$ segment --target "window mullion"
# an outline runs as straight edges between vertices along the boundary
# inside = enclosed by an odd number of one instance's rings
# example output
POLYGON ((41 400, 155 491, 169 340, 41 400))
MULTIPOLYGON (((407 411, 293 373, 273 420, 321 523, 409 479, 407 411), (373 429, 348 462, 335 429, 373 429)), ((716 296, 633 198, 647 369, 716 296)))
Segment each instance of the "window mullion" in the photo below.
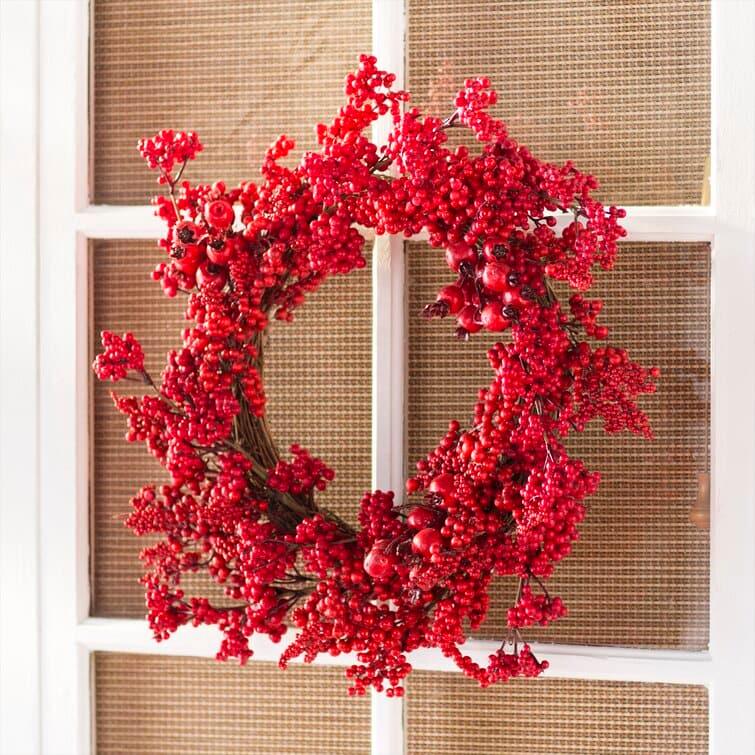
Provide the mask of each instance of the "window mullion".
MULTIPOLYGON (((372 479, 374 488, 393 491, 402 496, 404 471, 404 403, 406 372, 405 365, 405 298, 403 241, 400 237, 383 236, 375 240, 373 255, 373 282, 372 479)), ((379 66, 394 73, 398 88, 404 85, 405 0, 373 0, 372 8, 373 30, 373 54, 377 57, 379 66)), ((389 698, 373 691, 371 709, 371 755, 403 755, 405 750, 404 707, 402 698, 389 698)), ((373 128, 373 139, 377 145, 385 144, 391 125, 389 117, 378 119, 373 128)))

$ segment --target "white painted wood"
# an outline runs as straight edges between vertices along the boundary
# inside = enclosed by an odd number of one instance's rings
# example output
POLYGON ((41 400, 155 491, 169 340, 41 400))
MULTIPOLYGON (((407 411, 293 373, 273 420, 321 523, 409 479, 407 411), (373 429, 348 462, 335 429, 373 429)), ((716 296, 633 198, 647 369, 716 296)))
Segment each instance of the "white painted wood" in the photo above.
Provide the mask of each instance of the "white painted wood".
POLYGON ((21 755, 40 752, 39 601, 39 554, 38 531, 39 522, 38 331, 38 235, 37 212, 38 176, 38 56, 39 6, 37 2, 0 4, 0 596, 0 752, 21 755))
POLYGON ((375 239, 373 251, 373 304, 372 308, 373 328, 372 419, 372 455, 373 488, 383 490, 394 490, 400 500, 403 488, 404 460, 405 343, 404 332, 405 314, 403 242, 400 238, 384 236, 375 239))
POLYGON ((47 754, 86 755, 90 750, 90 700, 88 658, 80 654, 76 640, 76 626, 88 613, 87 425, 85 420, 88 376, 86 325, 87 293, 84 237, 76 233, 75 210, 85 199, 86 176, 80 176, 86 130, 86 106, 88 4, 72 0, 48 1, 41 3, 40 28, 40 349, 40 374, 41 522, 40 526, 42 623, 42 751, 47 754))
MULTIPOLYGON (((150 205, 132 206, 85 205, 75 215, 75 227, 85 237, 95 239, 156 239, 162 237, 165 231, 164 223, 154 215, 154 210, 150 205)), ((374 230, 359 227, 362 234, 368 241, 375 240, 374 230)))
MULTIPOLYGON (((400 501, 404 487, 404 451, 405 353, 404 325, 405 321, 404 255, 403 240, 397 237, 382 236, 375 239, 373 260, 373 489, 393 490, 400 501)), ((403 755, 405 746, 404 727, 404 698, 389 698, 372 690, 371 697, 371 755, 403 755)))
MULTIPOLYGON (((372 457, 373 489, 393 490, 400 499, 404 488, 405 387, 406 383, 405 295, 404 246, 401 237, 378 237, 374 242, 373 263, 373 288, 372 457)), ((405 12, 404 0, 373 0, 373 51, 380 67, 396 74, 396 87, 404 86, 405 12)), ((403 755, 405 747, 403 698, 389 698, 372 690, 371 697, 371 755, 403 755)), ((385 144, 391 127, 390 117, 383 117, 374 124, 372 138, 377 145, 385 144)))
MULTIPOLYGON (((533 651, 540 657, 547 658, 550 664, 547 675, 552 677, 695 684, 709 685, 713 675, 713 664, 709 653, 565 645, 533 644, 533 651)), ((155 655, 215 657, 222 636, 215 627, 182 627, 168 641, 156 643, 145 620, 90 618, 80 623, 76 634, 79 645, 90 651, 126 652, 155 655)), ((422 649, 411 654, 410 661, 415 669, 457 672, 455 664, 436 649, 422 649)), ((264 637, 255 637, 252 644, 255 660, 276 662, 294 634, 279 643, 273 643, 264 637)), ((464 652, 479 662, 484 662, 499 646, 499 642, 472 640, 464 644, 464 652)), ((318 659, 317 665, 346 666, 354 662, 353 655, 335 657, 326 656, 318 659)), ((396 716, 397 701, 380 697, 392 704, 385 708, 396 716)))
MULTIPOLYGON (((156 642, 146 621, 134 619, 114 619, 90 617, 80 623, 76 631, 76 639, 79 646, 89 651, 126 652, 153 655, 184 656, 215 658, 223 635, 215 626, 181 627, 168 641, 156 642)), ((264 635, 254 635, 251 644, 254 655, 250 662, 261 661, 276 662, 295 635, 292 633, 277 644, 264 635)), ((355 655, 345 654, 337 657, 325 656, 316 659, 314 666, 347 666, 355 663, 355 655)), ((301 656, 291 663, 302 663, 301 656)))
POLYGON ((713 76, 712 97, 714 124, 713 196, 716 208, 715 236, 713 246, 712 447, 710 652, 713 660, 710 706, 712 754, 755 753, 755 613, 752 602, 755 597, 755 475, 753 471, 755 456, 755 65, 755 3, 746 0, 713 3, 713 76))
POLYGON ((76 213, 75 220, 77 230, 89 238, 108 239, 119 238, 156 239, 161 237, 164 233, 165 227, 163 221, 154 216, 154 208, 148 205, 142 206, 122 206, 88 205, 76 213))
MULTIPOLYGON (((633 650, 625 648, 543 644, 533 643, 532 648, 537 657, 548 659, 549 667, 544 676, 559 678, 693 684, 707 685, 711 679, 712 667, 709 656, 705 653, 691 653, 680 651, 633 650)), ((456 665, 435 649, 417 651, 411 655, 410 659, 414 669, 458 672, 456 665)), ((486 664, 490 655, 498 649, 500 643, 471 640, 464 645, 464 652, 480 664, 486 664)))

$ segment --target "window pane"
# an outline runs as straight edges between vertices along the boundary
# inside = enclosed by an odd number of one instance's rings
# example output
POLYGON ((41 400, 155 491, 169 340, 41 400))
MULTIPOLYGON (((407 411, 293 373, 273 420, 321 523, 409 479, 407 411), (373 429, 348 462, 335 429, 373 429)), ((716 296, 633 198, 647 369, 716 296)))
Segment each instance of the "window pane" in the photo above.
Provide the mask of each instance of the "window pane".
POLYGON ((358 55, 371 49, 371 0, 289 0, 249 0, 229 2, 206 0, 93 0, 94 19, 93 42, 93 202, 111 204, 145 204, 155 186, 136 150, 137 139, 165 127, 197 130, 207 149, 192 166, 191 179, 236 181, 256 178, 263 151, 282 133, 295 138, 300 148, 314 146, 315 123, 334 116, 343 99, 342 83, 347 73, 356 67, 358 55))
POLYGON ((407 80, 418 104, 450 114, 453 94, 466 77, 489 75, 500 95, 496 112, 508 122, 512 136, 531 147, 538 156, 553 161, 572 159, 579 168, 595 174, 602 184, 601 196, 610 202, 637 205, 692 204, 707 203, 707 171, 710 137, 710 12, 708 0, 596 0, 588 3, 578 0, 408 0, 408 45, 407 80))
MULTIPOLYGON (((648 244, 622 243, 615 270, 598 276, 592 292, 606 301, 602 319, 612 327, 611 342, 625 346, 641 363, 662 368, 658 394, 642 399, 657 437, 651 442, 626 434, 607 436, 599 422, 566 443, 572 453, 603 474, 599 491, 587 501, 588 512, 573 554, 558 565, 551 585, 569 606, 569 616, 548 628, 528 629, 526 634, 534 640, 582 644, 701 649, 708 644, 709 546, 705 484, 709 470, 710 420, 709 350, 710 332, 710 246, 686 243, 648 244)), ((441 254, 423 244, 409 243, 408 247, 409 319, 408 462, 411 466, 437 444, 452 418, 469 421, 478 388, 489 384, 492 374, 484 353, 495 338, 473 336, 467 344, 455 340, 450 321, 420 319, 419 312, 448 280, 449 273, 441 254)), ((505 628, 505 606, 513 599, 514 579, 500 579, 494 592, 489 619, 479 632, 482 637, 501 638, 505 628)))
POLYGON ((304 753, 327 755, 362 755, 370 750, 370 698, 348 698, 343 669, 293 665, 284 672, 273 663, 253 662, 245 667, 204 659, 96 653, 94 666, 96 750, 99 755, 186 755, 224 754, 293 755, 304 753))
MULTIPOLYGON (((136 538, 122 522, 130 509, 129 500, 141 485, 164 479, 164 472, 142 444, 126 443, 126 420, 115 408, 109 394, 140 394, 139 383, 104 383, 90 375, 92 389, 90 497, 92 580, 92 610, 94 614, 113 616, 143 616, 145 612, 143 590, 138 581, 142 571, 138 553, 147 542, 136 538)), ((90 271, 91 311, 90 358, 101 349, 99 335, 102 330, 110 330, 119 334, 132 330, 144 347, 147 368, 156 380, 162 369, 167 350, 180 346, 180 333, 185 324, 182 315, 184 300, 163 297, 158 285, 148 278, 161 253, 150 241, 96 241, 90 243, 90 271)))
POLYGON ((483 690, 472 681, 458 674, 417 672, 410 677, 407 697, 408 751, 413 755, 591 755, 652 753, 656 755, 701 755, 708 752, 708 710, 707 689, 697 686, 552 679, 515 680, 483 690))
MULTIPOLYGON (((291 324, 273 323, 265 360, 265 380, 268 399, 268 417, 278 446, 285 454, 290 444, 297 441, 335 469, 337 478, 318 500, 344 517, 355 522, 360 499, 371 483, 371 366, 370 267, 330 279, 306 301, 291 324)), ((137 538, 121 524, 129 508, 129 499, 142 484, 166 479, 166 474, 148 454, 143 444, 131 445, 124 440, 125 420, 113 407, 110 396, 113 386, 92 379, 92 503, 93 613, 108 616, 140 616, 144 614, 142 587, 136 583, 142 571, 137 553, 150 540, 137 538)), ((180 345, 184 299, 168 300, 149 276, 162 252, 150 241, 116 241, 93 241, 90 254, 92 299, 91 356, 98 350, 100 331, 106 329, 121 333, 129 329, 142 341, 148 358, 148 368, 156 378, 160 374, 167 351, 180 345)), ((134 393, 139 387, 136 383, 116 384, 117 392, 134 393)), ((200 577, 193 586, 206 594, 208 582, 200 577)))

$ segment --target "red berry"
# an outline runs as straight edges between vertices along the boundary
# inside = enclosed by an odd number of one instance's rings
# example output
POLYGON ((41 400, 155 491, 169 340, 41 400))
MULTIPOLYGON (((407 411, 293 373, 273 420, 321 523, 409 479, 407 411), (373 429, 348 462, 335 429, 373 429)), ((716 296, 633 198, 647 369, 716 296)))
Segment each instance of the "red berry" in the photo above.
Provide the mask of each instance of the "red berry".
POLYGON ((482 329, 482 325, 479 318, 480 313, 477 307, 473 305, 467 305, 460 311, 457 319, 460 326, 469 333, 475 333, 482 329))
POLYGON ((200 246, 193 244, 176 244, 171 249, 170 255, 173 260, 176 267, 182 272, 189 276, 194 276, 198 268, 203 257, 203 252, 200 246))
POLYGON ((503 315, 501 302, 494 301, 486 304, 481 313, 481 322, 483 327, 491 331, 496 332, 502 331, 511 325, 511 321, 503 315))
POLYGON ((207 203, 204 208, 204 215, 207 222, 211 227, 219 230, 223 230, 229 227, 234 219, 234 212, 232 206, 227 202, 223 200, 216 200, 207 203))
POLYGON ((427 556, 436 551, 440 548, 442 541, 442 537, 438 530, 430 528, 425 528, 416 533, 412 540, 412 549, 417 553, 427 556))
POLYGON ((451 497, 454 492, 454 476, 450 473, 444 473, 434 477, 429 486, 429 491, 438 495, 445 500, 451 497))
POLYGON ((436 300, 445 302, 448 308, 449 314, 456 314, 461 310, 465 303, 465 299, 463 291, 459 286, 453 285, 449 285, 440 290, 440 291, 436 300))
POLYGON ((417 506, 410 511, 406 521, 408 526, 416 530, 420 530, 437 524, 437 517, 435 512, 428 508, 423 506, 417 506))
POLYGON ((471 264, 477 261, 477 252, 467 244, 462 243, 453 245, 446 250, 446 259, 447 263, 452 270, 458 271, 461 265, 466 262, 471 264))
POLYGON ((388 578, 393 574, 395 567, 395 558, 384 551, 388 541, 376 541, 372 548, 367 554, 364 560, 364 568, 368 575, 377 580, 383 580, 388 578))
POLYGON ((228 277, 226 270, 222 267, 208 261, 206 261, 199 266, 196 275, 197 285, 201 288, 211 288, 219 290, 225 286, 228 277))
POLYGON ((486 288, 491 291, 499 293, 505 291, 508 287, 508 276, 510 271, 510 267, 504 263, 499 261, 489 262, 485 265, 482 274, 482 281, 486 288))
POLYGON ((516 306, 522 304, 523 300, 520 293, 518 289, 508 288, 503 294, 503 302, 505 306, 516 306))
POLYGON ((228 263, 233 255, 234 247, 231 241, 225 240, 221 247, 217 247, 211 242, 207 247, 206 253, 209 260, 213 263, 219 265, 224 265, 228 263))
POLYGON ((468 458, 474 450, 475 445, 474 436, 468 432, 464 432, 459 439, 459 448, 464 458, 468 458))
POLYGON ((499 239, 487 239, 483 244, 482 249, 484 259, 488 262, 494 262, 498 260, 498 255, 504 248, 499 239))
POLYGON ((173 237, 176 243, 184 245, 197 243, 202 235, 202 230, 195 223, 187 221, 183 221, 176 224, 173 228, 173 237))

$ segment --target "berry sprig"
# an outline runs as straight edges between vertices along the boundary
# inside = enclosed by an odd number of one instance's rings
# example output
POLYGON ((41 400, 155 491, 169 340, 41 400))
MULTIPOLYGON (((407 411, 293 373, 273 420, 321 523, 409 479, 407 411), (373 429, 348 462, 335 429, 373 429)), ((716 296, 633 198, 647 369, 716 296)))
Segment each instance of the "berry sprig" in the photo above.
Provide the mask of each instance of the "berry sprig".
POLYGON ((371 56, 361 56, 358 70, 346 79, 346 102, 332 123, 318 125, 319 150, 306 153, 294 169, 280 163, 295 145, 284 135, 267 151, 259 183, 192 185, 181 174, 202 147, 194 133, 164 131, 139 143, 141 152, 169 194, 155 198, 156 213, 167 223, 160 245, 166 256, 153 272, 167 296, 185 295, 187 321, 180 348, 170 352, 158 385, 145 371, 142 350, 132 335, 103 334, 104 353, 94 362, 99 378, 115 380, 133 375, 155 389, 147 396, 114 399, 128 422, 128 441, 142 441, 170 475, 165 485, 148 485, 135 495, 127 524, 138 534, 157 534, 162 539, 143 551, 148 618, 157 639, 165 639, 181 625, 216 624, 225 636, 217 657, 248 660, 254 633, 280 640, 290 626, 298 630, 280 661, 354 652, 357 662, 347 670, 352 695, 371 687, 399 697, 411 667, 407 655, 420 647, 437 647, 483 687, 516 676, 537 676, 548 664, 535 658, 519 631, 564 617, 566 606, 544 586, 559 561, 570 553, 599 476, 567 453, 568 435, 600 416, 607 432, 626 430, 651 437, 648 421, 636 404, 640 394, 654 392, 658 371, 635 364, 623 349, 602 343, 609 330, 596 322, 602 302, 584 298, 595 270, 613 267, 624 211, 604 207, 591 196, 598 183, 572 166, 543 163, 507 135, 506 127, 487 112, 497 100, 486 79, 468 80, 448 117, 423 116, 371 56), (487 352, 493 378, 480 392, 469 422, 451 421, 447 432, 406 483, 407 502, 381 490, 363 495, 356 529, 317 503, 335 472, 300 446, 291 447, 292 459, 282 459, 266 424, 263 372, 265 334, 272 321, 291 321, 297 308, 327 277, 364 267, 361 227, 408 236, 424 231, 454 274, 424 311, 426 317, 452 318, 456 335, 465 339, 482 330, 507 334, 487 352), (464 654, 465 637, 486 619, 491 585, 504 576, 519 582, 499 649, 483 667, 464 654), (223 587, 226 601, 184 595, 182 575, 199 572, 223 587), (468 128, 481 145, 477 151, 445 145, 449 128, 468 128), (365 131, 380 116, 391 118, 392 130, 385 147, 372 144, 365 131), (551 282, 560 280, 577 291, 563 310, 551 282), (559 233, 555 215, 560 212, 572 219, 559 233))

